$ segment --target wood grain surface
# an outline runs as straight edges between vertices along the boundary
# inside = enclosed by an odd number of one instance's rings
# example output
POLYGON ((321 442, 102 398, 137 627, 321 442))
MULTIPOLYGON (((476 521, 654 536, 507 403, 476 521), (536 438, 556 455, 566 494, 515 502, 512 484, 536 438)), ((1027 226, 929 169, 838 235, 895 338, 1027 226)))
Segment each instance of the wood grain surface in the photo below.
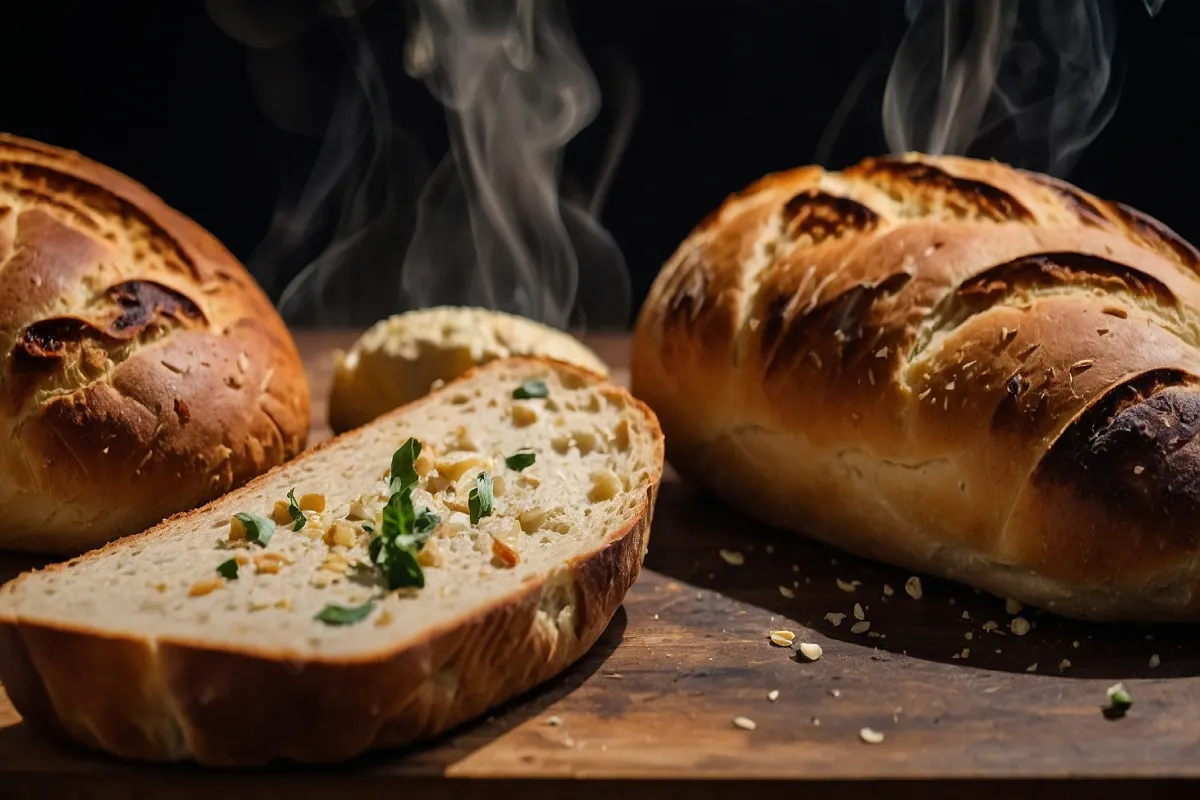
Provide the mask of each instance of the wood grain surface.
MULTIPOLYGON (((1197 791, 1191 780, 1200 779, 1200 647, 1195 626, 1147 627, 1084 625, 1029 611, 1020 613, 1032 629, 1017 636, 1004 602, 946 582, 924 578, 919 600, 905 590, 908 575, 754 524, 668 474, 660 495, 645 570, 599 644, 561 678, 432 744, 331 769, 281 767, 239 773, 130 764, 48 741, 26 727, 0 692, 0 796, 215 796, 302 796, 539 797, 742 797, 756 791, 829 791, 844 797, 887 795, 891 797, 1125 797, 1131 792, 1197 791), (789 630, 824 649, 817 662, 767 640, 771 630, 789 630), (1135 702, 1123 719, 1105 718, 1106 686, 1124 680, 1135 702), (884 734, 882 743, 868 745, 859 735, 864 726, 884 734), (857 603, 870 631, 853 633, 857 603), (720 550, 741 555, 742 565, 729 564, 720 550), (737 716, 754 721, 752 731, 735 726, 737 716), (826 615, 846 615, 836 626, 826 615)), ((345 333, 299 333, 314 392, 314 443, 328 436, 323 403, 331 375, 331 348, 349 341, 345 333)), ((627 381, 628 339, 595 337, 588 340, 627 381)), ((37 563, 35 559, 0 557, 0 579, 37 563)))

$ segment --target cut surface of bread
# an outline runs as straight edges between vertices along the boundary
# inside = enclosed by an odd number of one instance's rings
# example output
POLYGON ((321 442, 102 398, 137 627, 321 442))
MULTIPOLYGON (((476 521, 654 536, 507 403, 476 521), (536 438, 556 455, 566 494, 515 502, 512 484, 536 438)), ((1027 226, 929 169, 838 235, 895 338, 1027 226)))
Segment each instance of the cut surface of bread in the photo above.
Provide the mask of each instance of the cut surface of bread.
POLYGON ((432 736, 550 678, 582 655, 601 633, 640 570, 663 460, 661 432, 651 411, 600 376, 561 363, 512 358, 491 363, 419 401, 312 451, 203 508, 69 562, 25 575, 0 588, 0 676, 18 709, 31 723, 120 756, 159 760, 193 758, 212 764, 255 764, 278 758, 328 762, 432 736), (392 458, 410 438, 420 442, 410 495, 415 513, 437 520, 424 545, 414 549, 424 585, 387 590, 369 543, 387 529, 392 458))

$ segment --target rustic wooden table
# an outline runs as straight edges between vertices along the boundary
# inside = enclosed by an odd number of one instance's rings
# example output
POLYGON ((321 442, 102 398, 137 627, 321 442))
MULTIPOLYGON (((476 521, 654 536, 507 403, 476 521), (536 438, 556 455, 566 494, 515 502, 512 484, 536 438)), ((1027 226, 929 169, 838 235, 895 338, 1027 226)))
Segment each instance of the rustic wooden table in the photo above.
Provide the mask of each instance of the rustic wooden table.
MULTIPOLYGON (((837 791, 840 797, 874 796, 1075 797, 1126 797, 1130 792, 1197 791, 1188 780, 1200 779, 1200 721, 1194 695, 1200 692, 1200 650, 1193 627, 1118 627, 1076 624, 1037 614, 1027 635, 1014 636, 1002 601, 929 578, 919 601, 904 592, 907 575, 753 524, 668 474, 662 488, 644 572, 596 648, 559 679, 430 745, 330 769, 285 768, 233 773, 182 767, 137 766, 51 743, 26 727, 0 691, 0 798, 25 793, 47 796, 274 796, 567 797, 677 797, 738 796, 768 788, 837 791), (1124 679, 1136 702, 1126 718, 1110 721, 1101 714, 1107 685, 1124 679), (825 649, 816 663, 767 641, 772 629, 787 629, 825 649), (860 604, 871 630, 853 634, 855 604, 860 604), (885 734, 878 745, 860 740, 864 726, 885 734), (726 564, 721 548, 743 554, 744 565, 726 564), (754 721, 752 731, 734 726, 735 716, 754 721), (840 626, 826 620, 829 613, 845 614, 840 626)), ((348 341, 343 333, 299 333, 314 392, 314 443, 327 436, 323 401, 331 376, 331 348, 348 341)), ((589 340, 627 381, 628 339, 595 337, 589 340)), ((28 559, 0 559, 0 580, 33 563, 28 559)))

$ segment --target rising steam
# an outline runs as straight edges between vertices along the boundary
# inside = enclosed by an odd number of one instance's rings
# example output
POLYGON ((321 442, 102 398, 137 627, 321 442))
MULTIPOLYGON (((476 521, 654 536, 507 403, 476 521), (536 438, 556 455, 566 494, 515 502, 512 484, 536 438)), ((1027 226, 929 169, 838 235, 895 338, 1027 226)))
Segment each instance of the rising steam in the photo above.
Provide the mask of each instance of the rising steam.
MULTIPOLYGON (((911 24, 895 56, 883 99, 883 118, 886 140, 892 152, 920 151, 935 154, 980 155, 1063 177, 1112 116, 1120 91, 1119 81, 1112 78, 1117 17, 1111 0, 1064 0, 1029 2, 1014 0, 907 0, 906 12, 911 24)), ((1144 0, 1148 12, 1156 14, 1166 0, 1144 0)))
POLYGON ((322 235, 327 243, 283 289, 278 306, 288 322, 363 325, 390 313, 438 304, 466 304, 505 310, 555 325, 625 326, 630 308, 629 279, 619 249, 597 220, 604 193, 630 133, 633 106, 621 112, 595 187, 580 196, 563 197, 560 172, 564 147, 599 113, 599 89, 575 42, 560 0, 412 0, 407 39, 397 34, 388 52, 365 31, 359 15, 371 1, 329 0, 281 6, 247 0, 208 0, 211 17, 227 32, 250 48, 250 78, 264 112, 284 130, 302 130, 295 117, 311 118, 311 60, 285 51, 311 27, 331 17, 351 66, 328 111, 321 149, 307 183, 286 192, 267 237, 249 262, 260 281, 322 235), (405 108, 395 108, 390 83, 410 79, 398 68, 401 57, 410 76, 420 78, 445 109, 450 149, 431 172, 412 136, 405 132, 405 108))
POLYGON ((587 207, 564 200, 558 191, 563 147, 596 116, 601 102, 596 81, 573 40, 561 5, 547 0, 417 0, 418 14, 408 48, 410 72, 422 78, 446 109, 451 150, 422 193, 416 234, 405 257, 402 285, 409 296, 423 302, 452 302, 503 309, 565 328, 569 322, 624 326, 630 305, 628 276, 618 248, 587 207))

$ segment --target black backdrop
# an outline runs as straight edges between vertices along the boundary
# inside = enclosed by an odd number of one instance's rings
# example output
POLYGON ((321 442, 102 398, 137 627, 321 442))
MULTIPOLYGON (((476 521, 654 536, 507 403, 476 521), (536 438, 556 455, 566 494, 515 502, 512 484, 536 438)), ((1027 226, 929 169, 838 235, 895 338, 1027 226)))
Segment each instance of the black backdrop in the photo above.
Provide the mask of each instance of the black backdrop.
MULTIPOLYGON (((878 68, 848 117, 826 164, 834 167, 885 149, 879 114, 885 69, 906 24, 901 0, 578 0, 569 4, 573 27, 607 98, 616 97, 622 68, 637 73, 641 111, 601 217, 627 256, 636 309, 662 261, 694 224, 726 195, 765 172, 810 162, 833 111, 863 65, 875 57, 878 68)), ((0 71, 6 78, 0 113, 1 129, 82 151, 137 178, 216 234, 240 257, 248 260, 268 228, 282 190, 306 177, 320 138, 283 131, 265 116, 247 81, 247 50, 215 25, 201 2, 42 0, 2 5, 0 71)), ((1195 88, 1200 66, 1200 2, 1172 0, 1152 19, 1137 0, 1119 0, 1118 58, 1125 82, 1116 115, 1067 177, 1087 189, 1141 208, 1194 241, 1200 241, 1200 219, 1193 212, 1197 180, 1195 88)), ((406 15, 389 0, 378 0, 362 17, 389 82, 395 118, 435 161, 445 149, 444 116, 423 85, 404 76, 400 63, 406 15)), ((309 80, 310 117, 318 122, 346 59, 331 25, 312 29, 296 52, 309 80)), ((585 177, 594 171, 612 117, 606 111, 568 150, 567 171, 585 177)), ((322 245, 317 237, 256 273, 273 296, 322 245)))

